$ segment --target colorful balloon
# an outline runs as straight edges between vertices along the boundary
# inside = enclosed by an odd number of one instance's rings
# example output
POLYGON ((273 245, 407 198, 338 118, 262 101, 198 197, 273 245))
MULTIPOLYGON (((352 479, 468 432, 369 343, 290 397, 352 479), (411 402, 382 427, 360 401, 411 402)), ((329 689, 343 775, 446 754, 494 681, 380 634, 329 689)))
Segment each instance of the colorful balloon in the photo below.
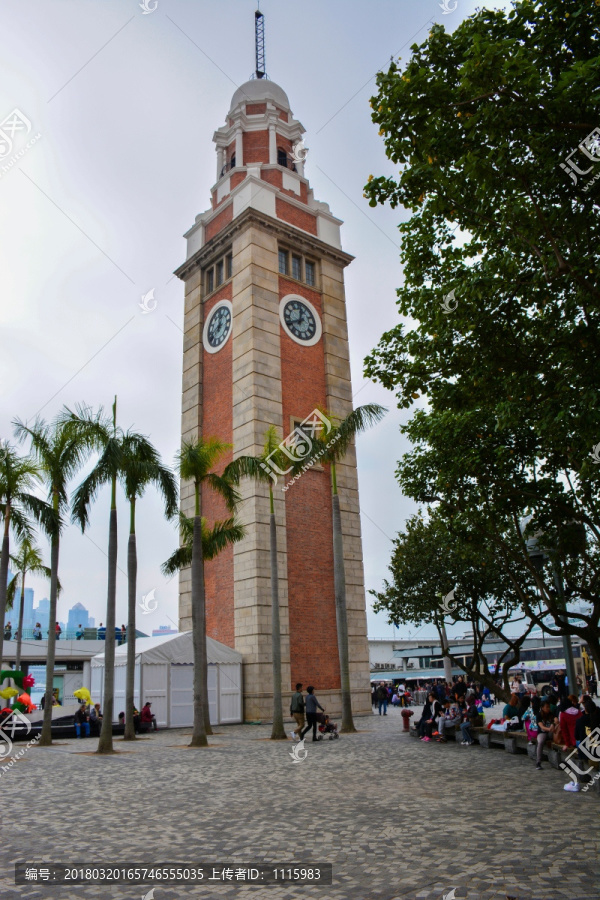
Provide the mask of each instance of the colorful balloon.
POLYGON ((19 691, 11 686, 0 691, 0 695, 4 700, 8 700, 13 697, 17 696, 19 693, 19 691))
POLYGON ((73 692, 73 697, 74 696, 78 699, 83 700, 87 704, 92 704, 92 699, 91 694, 87 688, 82 687, 77 690, 73 692))

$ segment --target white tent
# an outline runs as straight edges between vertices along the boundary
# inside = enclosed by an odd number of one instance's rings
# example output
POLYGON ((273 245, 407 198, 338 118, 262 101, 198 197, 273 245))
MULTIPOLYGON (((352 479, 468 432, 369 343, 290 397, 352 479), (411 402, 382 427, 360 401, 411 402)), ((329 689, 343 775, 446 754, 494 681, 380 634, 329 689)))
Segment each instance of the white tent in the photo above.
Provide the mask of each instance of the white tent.
MULTIPOLYGON (((193 652, 191 631, 181 634, 137 639, 134 690, 135 704, 139 710, 145 702, 150 702, 159 727, 180 727, 193 725, 193 652)), ((228 646, 207 637, 209 713, 211 725, 242 722, 242 655, 228 646)), ((125 709, 126 666, 127 644, 115 647, 115 668, 114 719, 125 709)), ((91 663, 91 695, 103 705, 104 653, 93 656, 91 663)))

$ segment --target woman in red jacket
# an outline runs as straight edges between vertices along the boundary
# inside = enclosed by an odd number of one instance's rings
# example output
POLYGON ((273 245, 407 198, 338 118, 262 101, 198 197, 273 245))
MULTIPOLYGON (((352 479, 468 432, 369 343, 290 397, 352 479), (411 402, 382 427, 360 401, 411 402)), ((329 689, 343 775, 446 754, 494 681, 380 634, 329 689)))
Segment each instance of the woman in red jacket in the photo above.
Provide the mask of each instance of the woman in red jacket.
POLYGON ((564 751, 575 746, 575 729, 577 720, 581 717, 582 713, 580 709, 578 700, 575 695, 571 694, 561 704, 561 711, 559 717, 559 721, 564 743, 564 751))
POLYGON ((151 709, 151 703, 147 702, 142 709, 141 714, 141 723, 149 730, 152 726, 156 732, 157 728, 156 717, 152 714, 151 709))

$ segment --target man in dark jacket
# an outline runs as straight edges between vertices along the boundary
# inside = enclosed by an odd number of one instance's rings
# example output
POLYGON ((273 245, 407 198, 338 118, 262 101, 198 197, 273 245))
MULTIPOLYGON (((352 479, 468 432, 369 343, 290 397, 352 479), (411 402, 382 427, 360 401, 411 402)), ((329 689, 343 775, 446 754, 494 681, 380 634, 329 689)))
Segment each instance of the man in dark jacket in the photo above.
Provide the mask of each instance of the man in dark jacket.
POLYGON ((313 732, 313 742, 317 741, 316 731, 317 727, 317 708, 324 712, 324 708, 319 703, 314 693, 314 686, 307 686, 307 695, 305 704, 307 724, 305 730, 299 733, 302 740, 304 736, 310 729, 312 726, 313 732))
POLYGON ((388 692, 385 685, 382 681, 377 690, 378 710, 380 716, 382 713, 382 707, 383 709, 383 715, 387 715, 388 696, 388 692))
POLYGON ((296 722, 296 729, 290 732, 290 735, 294 741, 299 741, 301 732, 305 724, 305 718, 304 714, 305 708, 304 698, 302 692, 302 683, 297 683, 295 693, 291 696, 290 713, 296 722))

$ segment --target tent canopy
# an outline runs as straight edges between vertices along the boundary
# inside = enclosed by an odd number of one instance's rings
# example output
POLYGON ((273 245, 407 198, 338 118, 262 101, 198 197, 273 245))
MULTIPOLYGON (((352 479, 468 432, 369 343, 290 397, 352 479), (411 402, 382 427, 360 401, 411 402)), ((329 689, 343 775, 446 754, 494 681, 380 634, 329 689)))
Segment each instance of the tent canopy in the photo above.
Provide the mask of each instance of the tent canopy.
MULTIPOLYGON (((185 632, 180 634, 141 638, 136 638, 136 663, 155 664, 163 664, 169 662, 173 664, 194 664, 192 632, 185 632)), ((227 646, 207 636, 206 640, 208 664, 231 663, 242 663, 243 659, 242 654, 227 646)), ((115 666, 125 666, 127 658, 127 643, 115 647, 115 666)), ((93 657, 91 661, 92 667, 104 666, 104 652, 93 657)))

